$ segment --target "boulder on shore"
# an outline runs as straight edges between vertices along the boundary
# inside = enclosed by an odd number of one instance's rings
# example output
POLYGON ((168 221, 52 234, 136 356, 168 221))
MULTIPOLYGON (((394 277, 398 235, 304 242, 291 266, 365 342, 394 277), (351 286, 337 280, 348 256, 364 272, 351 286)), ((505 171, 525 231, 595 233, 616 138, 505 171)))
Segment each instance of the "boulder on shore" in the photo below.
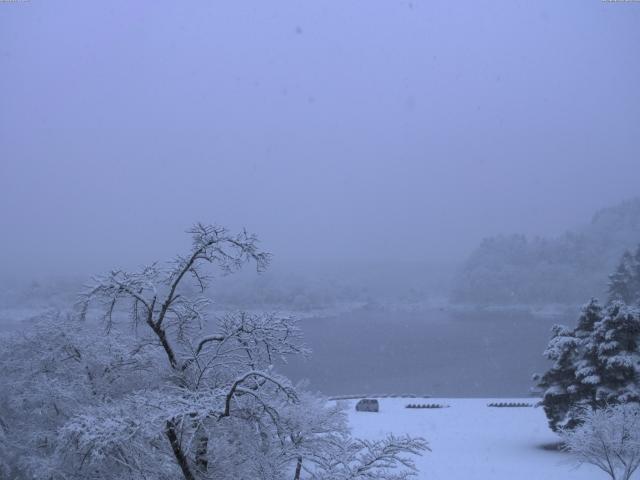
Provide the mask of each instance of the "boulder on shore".
POLYGON ((356 403, 356 411, 371 412, 379 412, 379 404, 377 399, 362 399, 356 403))

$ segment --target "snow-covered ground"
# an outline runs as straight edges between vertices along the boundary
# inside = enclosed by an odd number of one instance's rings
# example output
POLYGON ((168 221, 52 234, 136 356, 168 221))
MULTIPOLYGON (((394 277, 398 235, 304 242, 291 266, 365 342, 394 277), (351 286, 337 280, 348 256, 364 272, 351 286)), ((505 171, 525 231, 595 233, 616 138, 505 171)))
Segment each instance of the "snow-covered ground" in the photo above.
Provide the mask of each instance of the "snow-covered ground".
POLYGON ((380 401, 380 413, 355 412, 355 400, 348 400, 349 416, 354 436, 373 439, 381 437, 388 433, 413 435, 426 438, 432 450, 416 461, 421 473, 417 478, 421 480, 589 480, 607 479, 606 475, 594 467, 585 465, 577 469, 571 457, 566 453, 544 448, 557 442, 558 438, 548 427, 542 408, 503 408, 487 407, 488 403, 504 401, 535 403, 535 399, 462 399, 428 398, 424 403, 448 404, 451 408, 433 409, 406 409, 408 403, 423 403, 420 399, 384 398, 380 401))

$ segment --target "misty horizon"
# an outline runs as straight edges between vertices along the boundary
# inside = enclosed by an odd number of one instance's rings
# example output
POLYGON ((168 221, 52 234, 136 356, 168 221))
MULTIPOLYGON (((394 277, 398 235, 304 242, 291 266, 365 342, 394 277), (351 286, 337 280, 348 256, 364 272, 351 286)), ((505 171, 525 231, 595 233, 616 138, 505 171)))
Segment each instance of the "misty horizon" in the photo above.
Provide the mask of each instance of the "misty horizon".
POLYGON ((600 2, 393 3, 349 1, 336 6, 250 3, 217 5, 197 3, 185 9, 178 3, 123 3, 29 2, 1 5, 0 24, 1 107, 0 112, 0 214, 3 219, 1 260, 5 274, 87 273, 168 258, 186 246, 183 231, 198 220, 254 231, 277 261, 460 261, 485 236, 513 233, 553 236, 588 222, 593 211, 638 195, 640 139, 640 64, 637 60, 639 10, 600 2))
POLYGON ((0 385, 0 479, 135 480, 396 480, 400 479, 495 480, 632 480, 640 463, 640 0, 344 0, 331 2, 168 0, 0 0, 0 385))

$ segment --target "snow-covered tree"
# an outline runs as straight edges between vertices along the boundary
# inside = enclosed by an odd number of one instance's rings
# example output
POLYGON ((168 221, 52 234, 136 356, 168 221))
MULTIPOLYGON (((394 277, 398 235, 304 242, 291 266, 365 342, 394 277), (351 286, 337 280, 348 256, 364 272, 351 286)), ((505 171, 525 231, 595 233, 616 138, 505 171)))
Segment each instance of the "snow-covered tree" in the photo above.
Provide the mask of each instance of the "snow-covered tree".
POLYGON ((640 401, 640 310, 620 303, 614 303, 607 308, 606 313, 601 320, 594 325, 594 330, 587 343, 586 348, 593 351, 597 359, 598 367, 596 371, 598 375, 597 388, 595 393, 597 402, 609 404, 640 401))
POLYGON ((538 382, 538 386, 544 390, 542 403, 551 427, 555 430, 557 425, 562 424, 568 416, 569 411, 576 400, 575 389, 576 391, 575 363, 578 341, 572 331, 563 326, 555 325, 552 330, 552 337, 544 355, 553 362, 552 366, 542 377, 534 377, 538 382))
MULTIPOLYGON (((607 275, 614 271, 625 250, 637 247, 640 237, 640 198, 635 198, 615 206, 597 212, 589 224, 557 237, 527 237, 523 235, 498 236, 484 239, 467 259, 453 280, 452 299, 458 302, 474 304, 545 304, 554 303, 571 304, 582 301, 590 295, 604 296, 607 292, 607 275)), ((630 299, 626 298, 625 303, 630 304, 630 299)))
POLYGON ((132 390, 156 388, 160 377, 157 373, 157 359, 150 350, 138 350, 130 335, 125 335, 114 329, 109 336, 100 336, 94 325, 53 312, 45 315, 30 330, 9 336, 0 343, 0 383, 4 386, 0 391, 0 453, 0 458, 6 462, 6 468, 17 472, 8 478, 22 478, 16 473, 21 472, 25 478, 55 478, 66 475, 66 467, 58 462, 56 452, 60 438, 57 432, 82 409, 113 402, 132 390))
MULTIPOLYGON (((118 412, 136 412, 131 420, 140 419, 144 412, 153 412, 152 418, 145 419, 145 425, 154 425, 153 432, 163 432, 170 447, 170 453, 186 480, 196 479, 198 475, 215 475, 215 462, 210 459, 210 439, 224 437, 227 424, 245 421, 267 436, 264 424, 269 417, 276 424, 277 415, 271 403, 279 395, 292 402, 296 402, 296 393, 287 380, 273 373, 271 367, 275 358, 304 352, 298 329, 291 319, 241 313, 226 316, 220 323, 218 333, 207 335, 201 333, 209 301, 205 296, 191 296, 186 286, 190 278, 204 293, 211 279, 204 267, 213 264, 225 273, 232 273, 249 261, 254 261, 259 271, 268 265, 269 255, 258 249, 256 236, 242 232, 234 236, 222 227, 197 224, 189 232, 192 238, 192 248, 186 255, 178 257, 164 269, 155 263, 133 273, 118 270, 94 279, 94 283, 84 292, 80 304, 83 318, 92 300, 103 304, 107 328, 111 327, 115 310, 120 301, 128 304, 132 325, 145 329, 149 347, 163 352, 170 371, 162 391, 147 400, 148 392, 134 394, 124 399, 124 404, 118 412), (146 404, 152 404, 150 408, 140 408, 146 404)), ((116 443, 123 437, 109 438, 102 451, 114 451, 125 447, 116 443)), ((87 422, 79 422, 68 434, 77 433, 77 440, 89 434, 81 428, 87 422)), ((86 453, 82 462, 90 468, 93 459, 104 464, 102 453, 96 457, 86 453)), ((95 419, 93 427, 103 428, 101 420, 110 422, 113 417, 109 415, 95 419)), ((138 467, 113 455, 110 459, 114 464, 126 463, 129 469, 138 467)), ((87 445, 87 452, 101 451, 96 445, 87 445)), ((143 437, 151 444, 158 439, 143 437)))
POLYGON ((634 252, 628 251, 624 253, 614 273, 610 275, 609 280, 608 291, 609 301, 619 301, 630 305, 633 304, 640 305, 640 244, 634 252))
POLYGON ((154 262, 133 273, 117 270, 96 278, 80 297, 80 315, 73 317, 48 316, 31 332, 9 338, 0 350, 0 380, 5 388, 0 391, 0 451, 17 460, 0 465, 0 472, 18 472, 26 478, 103 479, 183 479, 187 480, 245 478, 266 480, 328 478, 324 473, 338 459, 357 471, 379 473, 378 478, 394 478, 385 472, 404 476, 413 470, 408 455, 419 454, 426 446, 421 439, 391 437, 371 444, 350 438, 344 412, 295 387, 273 367, 276 360, 307 353, 295 320, 271 314, 228 313, 211 325, 206 320, 208 301, 202 294, 211 282, 204 266, 217 265, 224 273, 230 273, 252 260, 260 270, 266 267, 270 256, 258 250, 256 237, 245 232, 233 236, 223 228, 198 224, 189 231, 193 242, 191 250, 164 267, 154 262), (97 328, 94 306, 97 302, 103 328, 97 328), (187 284, 190 279, 199 293, 187 284))
POLYGON ((12 474, 12 466, 9 462, 10 455, 14 453, 10 447, 8 437, 9 433, 7 423, 0 417, 0 475, 4 478, 10 478, 12 474))
POLYGON ((311 472, 310 479, 317 480, 366 480, 370 479, 387 480, 402 480, 414 475, 417 471, 412 458, 429 448, 424 440, 412 438, 407 436, 397 437, 393 435, 377 440, 367 440, 353 439, 345 435, 336 438, 330 448, 321 450, 314 458, 314 463, 320 467, 311 472))
POLYGON ((606 472, 612 480, 629 480, 640 465, 640 406, 636 403, 624 403, 614 406, 610 406, 600 409, 585 409, 580 416, 580 425, 574 429, 567 429, 562 431, 565 448, 575 456, 579 464, 591 464, 606 472))
POLYGON ((325 399, 305 394, 301 399, 300 404, 289 410, 286 422, 290 438, 295 449, 296 465, 293 479, 324 480, 361 480, 368 479, 391 480, 407 478, 414 475, 417 471, 412 458, 430 449, 423 438, 388 435, 379 439, 368 441, 351 438, 346 427, 345 406, 339 402, 327 409, 325 399), (315 412, 313 416, 308 415, 310 411, 315 412))
POLYGON ((541 402, 553 430, 573 428, 580 424, 583 408, 602 408, 606 405, 640 401, 640 309, 617 302, 611 303, 602 308, 595 299, 584 307, 576 328, 572 330, 565 327, 555 326, 545 356, 554 363, 545 374, 537 378, 539 387, 543 389, 543 398, 541 402))

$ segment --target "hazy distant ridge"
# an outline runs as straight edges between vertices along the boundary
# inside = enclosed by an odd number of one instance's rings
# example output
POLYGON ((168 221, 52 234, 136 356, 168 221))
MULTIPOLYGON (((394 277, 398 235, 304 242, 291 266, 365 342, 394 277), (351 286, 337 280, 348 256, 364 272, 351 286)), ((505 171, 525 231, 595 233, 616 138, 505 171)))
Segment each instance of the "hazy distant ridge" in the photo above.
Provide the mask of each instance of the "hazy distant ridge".
POLYGON ((531 238, 518 234, 486 238, 472 253, 455 279, 452 294, 453 301, 458 303, 503 304, 582 303, 595 295, 603 296, 607 284, 608 274, 612 272, 622 253, 640 243, 640 198, 635 198, 617 205, 598 211, 588 225, 555 238, 536 237, 531 238))

